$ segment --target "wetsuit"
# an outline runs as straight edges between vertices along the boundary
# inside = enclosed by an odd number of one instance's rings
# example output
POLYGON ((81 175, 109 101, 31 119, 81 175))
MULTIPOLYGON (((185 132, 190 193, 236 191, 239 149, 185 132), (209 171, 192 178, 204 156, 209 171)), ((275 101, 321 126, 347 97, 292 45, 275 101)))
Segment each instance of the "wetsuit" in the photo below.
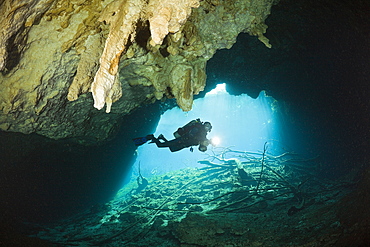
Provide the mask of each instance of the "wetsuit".
POLYGON ((172 153, 188 147, 200 145, 199 144, 204 141, 207 141, 206 134, 207 136, 207 131, 204 126, 201 122, 196 122, 191 125, 192 126, 187 126, 187 128, 183 127, 177 131, 181 133, 180 137, 174 139, 169 141, 161 135, 159 138, 153 138, 152 140, 157 146, 161 148, 164 147, 168 147, 172 153), (181 129, 185 129, 185 131, 179 131, 181 129), (164 141, 165 142, 160 142, 160 139, 164 141))

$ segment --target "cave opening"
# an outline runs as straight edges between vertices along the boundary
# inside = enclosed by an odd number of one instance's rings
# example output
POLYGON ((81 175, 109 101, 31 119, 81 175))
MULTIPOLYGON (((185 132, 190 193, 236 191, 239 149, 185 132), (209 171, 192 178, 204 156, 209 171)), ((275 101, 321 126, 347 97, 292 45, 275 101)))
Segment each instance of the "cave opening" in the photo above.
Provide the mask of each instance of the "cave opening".
MULTIPOLYGON (((302 245, 316 241, 318 236, 332 230, 327 236, 347 237, 352 231, 366 243, 369 231, 361 231, 356 223, 369 216, 366 206, 368 184, 359 185, 365 193, 359 190, 358 194, 365 202, 355 197, 347 197, 347 206, 356 206, 355 210, 348 210, 349 219, 336 219, 326 207, 319 211, 324 213, 318 217, 309 213, 314 211, 316 205, 325 205, 334 199, 336 194, 315 193, 317 187, 329 188, 325 182, 333 181, 346 173, 350 175, 369 164, 369 123, 370 105, 368 94, 370 90, 368 80, 369 74, 368 20, 356 14, 366 9, 365 1, 359 1, 365 8, 359 8, 349 0, 337 5, 325 0, 317 2, 282 0, 280 4, 274 7, 271 15, 266 21, 269 27, 266 35, 272 43, 272 49, 268 49, 255 37, 240 33, 235 45, 229 50, 219 50, 207 64, 207 86, 203 93, 195 97, 194 112, 183 113, 179 110, 171 110, 175 100, 170 100, 143 107, 123 118, 121 130, 114 139, 100 145, 86 147, 66 140, 54 141, 39 136, 8 133, 1 133, 1 161, 4 166, 0 181, 2 223, 7 226, 13 224, 14 229, 20 229, 15 221, 53 222, 81 212, 79 220, 65 225, 59 224, 55 231, 37 226, 42 238, 77 245, 80 238, 89 242, 95 237, 105 241, 116 240, 115 236, 131 239, 136 233, 125 227, 140 222, 149 234, 144 236, 153 246, 166 240, 173 241, 188 229, 197 230, 205 236, 211 232, 215 241, 228 234, 232 237, 259 244, 265 242, 267 247, 271 240, 253 233, 277 232, 279 226, 286 235, 274 242, 275 246, 302 245), (211 121, 214 127, 209 136, 215 138, 225 125, 232 124, 228 129, 237 130, 238 122, 246 121, 246 135, 258 135, 258 130, 247 124, 256 123, 258 127, 270 125, 274 136, 267 134, 249 137, 248 142, 241 144, 241 148, 258 154, 232 153, 234 157, 222 156, 220 160, 210 160, 201 164, 210 170, 186 170, 179 172, 172 170, 158 179, 154 179, 141 191, 137 185, 139 161, 143 177, 149 180, 153 173, 160 173, 155 166, 147 166, 157 158, 173 163, 169 157, 158 153, 156 147, 153 154, 145 155, 132 144, 132 138, 151 133, 163 133, 168 139, 176 128, 197 117, 211 121), (283 147, 278 146, 276 152, 269 156, 279 142, 269 141, 281 138, 289 150, 306 155, 304 159, 293 158, 296 165, 289 168, 311 174, 308 180, 287 174, 290 183, 286 183, 277 175, 283 167, 270 165, 273 155, 278 162, 288 162, 275 157, 283 147), (247 112, 239 113, 237 109, 227 110, 245 118, 236 121, 228 119, 217 105, 221 97, 236 99, 247 98, 247 102, 259 102, 259 107, 266 106, 265 110, 258 110, 255 115, 261 114, 257 122, 247 112), (242 217, 231 218, 231 228, 225 231, 221 228, 208 228, 216 222, 199 213, 204 209, 216 214, 211 207, 227 208, 231 209, 221 217, 231 217, 235 211, 241 210, 243 216, 252 215, 247 222, 255 222, 245 230, 242 217), (212 97, 218 99, 211 109, 216 111, 209 117, 195 112, 196 108, 212 97), (268 186, 275 182, 287 187, 291 196, 280 205, 275 191, 287 192, 275 185, 273 191, 268 186), (144 205, 132 204, 129 212, 120 206, 130 207, 118 199, 127 192, 144 205), (161 123, 160 114, 170 114, 179 111, 170 124, 163 129, 156 126, 161 123), (180 213, 186 210, 192 213, 183 222, 173 221, 168 217, 172 212, 180 213), (228 94, 205 95, 221 83, 225 82, 228 94), (133 182, 122 189, 122 180, 133 166, 133 182), (275 107, 269 97, 273 97, 279 106, 273 117, 276 121, 269 122, 269 115, 275 107), (230 203, 216 200, 226 198, 241 203, 239 207, 232 208, 230 203), (244 200, 249 194, 267 200, 253 201, 244 200), (147 218, 144 210, 156 210, 153 217, 147 218), (297 226, 289 236, 291 225, 297 226), (250 170, 242 169, 251 162, 250 170), (166 205, 174 197, 175 204, 166 205), (95 234, 99 229, 104 229, 101 235, 95 234), (349 226, 351 231, 339 232, 349 226), (297 237, 297 230, 302 230, 302 234, 297 237), (226 164, 234 169, 224 169, 226 164), (189 189, 189 182, 195 185, 189 189), (236 185, 232 189, 227 184, 236 185)), ((245 138, 235 137, 235 132, 231 141, 225 135, 220 135, 220 146, 230 146, 245 138)), ((187 148, 184 152, 186 158, 179 158, 184 168, 189 168, 188 158, 200 154, 196 149, 192 154, 187 148)), ((144 30, 140 46, 145 45, 148 38, 148 31, 144 30)), ((341 187, 338 193, 354 188, 352 183, 346 187, 341 187)), ((192 244, 185 236, 182 241, 192 244)), ((110 242, 94 242, 101 245, 110 242)), ((208 153, 214 154, 211 146, 208 153)), ((174 168, 167 164, 163 168, 174 168)), ((360 247, 362 241, 357 238, 360 247)))
POLYGON ((209 145, 207 151, 203 153, 199 151, 197 145, 193 149, 185 148, 177 152, 172 152, 166 148, 157 148, 155 144, 149 143, 139 146, 136 152, 136 156, 135 161, 132 167, 133 171, 133 175, 129 174, 128 179, 132 181, 137 179, 139 168, 142 176, 146 177, 150 177, 154 175, 163 175, 164 173, 189 167, 202 167, 197 161, 209 158, 212 154, 228 149, 256 152, 263 150, 264 143, 267 142, 269 147, 269 153, 275 155, 282 153, 283 148, 287 149, 294 144, 282 143, 286 142, 286 137, 290 136, 292 140, 296 138, 293 133, 285 131, 283 136, 280 122, 284 114, 278 102, 263 91, 262 90, 256 100, 245 94, 239 95, 230 95, 227 91, 227 87, 226 83, 218 83, 215 88, 206 93, 204 97, 195 100, 191 111, 187 112, 183 112, 179 107, 174 107, 167 110, 162 114, 153 133, 155 137, 162 134, 168 139, 174 139, 173 133, 180 127, 191 121, 199 118, 203 122, 209 121, 213 127, 207 138, 212 141, 217 140, 218 144, 209 145))

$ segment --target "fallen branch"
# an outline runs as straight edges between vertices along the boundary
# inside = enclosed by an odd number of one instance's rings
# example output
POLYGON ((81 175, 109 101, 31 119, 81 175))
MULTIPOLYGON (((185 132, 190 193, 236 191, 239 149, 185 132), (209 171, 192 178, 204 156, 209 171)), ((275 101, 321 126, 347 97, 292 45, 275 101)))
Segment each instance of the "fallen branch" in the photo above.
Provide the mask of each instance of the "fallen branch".
POLYGON ((267 142, 265 142, 264 146, 263 155, 262 153, 261 169, 260 174, 258 182, 256 189, 256 193, 257 193, 261 182, 262 176, 264 165, 264 160, 267 147, 267 142))

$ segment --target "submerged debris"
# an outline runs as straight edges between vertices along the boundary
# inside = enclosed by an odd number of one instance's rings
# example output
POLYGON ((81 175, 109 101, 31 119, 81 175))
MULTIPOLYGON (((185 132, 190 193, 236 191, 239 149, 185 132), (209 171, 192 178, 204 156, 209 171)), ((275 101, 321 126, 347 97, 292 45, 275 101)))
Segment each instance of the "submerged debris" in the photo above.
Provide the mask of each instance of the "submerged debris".
POLYGON ((329 246, 336 242, 341 232, 340 223, 331 207, 350 190, 350 182, 327 181, 317 177, 317 167, 314 159, 307 160, 299 159, 297 155, 289 153, 274 156, 267 153, 265 148, 262 153, 255 153, 225 149, 216 151, 205 160, 199 161, 204 167, 196 169, 191 168, 170 172, 160 176, 154 176, 148 179, 144 187, 139 189, 135 180, 120 190, 115 198, 97 212, 88 211, 38 232, 37 237, 65 246, 313 246, 318 243, 322 246, 329 246), (307 243, 314 243, 311 245, 303 245, 307 243))

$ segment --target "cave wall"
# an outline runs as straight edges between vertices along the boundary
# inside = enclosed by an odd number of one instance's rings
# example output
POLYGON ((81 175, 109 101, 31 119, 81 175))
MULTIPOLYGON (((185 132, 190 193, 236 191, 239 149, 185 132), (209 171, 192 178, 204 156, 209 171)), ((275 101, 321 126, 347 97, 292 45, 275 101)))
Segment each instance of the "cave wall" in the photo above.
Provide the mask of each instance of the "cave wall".
POLYGON ((142 105, 166 98, 176 98, 178 104, 185 112, 191 109, 193 97, 204 89, 206 78, 205 69, 206 63, 218 49, 230 48, 236 41, 237 35, 242 32, 255 36, 268 47, 271 47, 267 38, 263 35, 268 27, 263 23, 270 13, 271 6, 277 2, 273 0, 255 1, 179 1, 174 0, 162 1, 115 1, 42 0, 38 1, 4 1, 0 6, 0 24, 1 28, 0 45, 0 129, 5 131, 40 134, 54 139, 75 138, 84 143, 106 140, 119 127, 122 117, 142 105), (106 105, 107 114, 96 109, 101 109, 106 105))
POLYGON ((337 2, 322 0, 313 2, 309 0, 283 0, 271 9, 273 14, 265 21, 269 28, 266 35, 272 45, 272 49, 267 49, 255 39, 245 34, 241 34, 232 49, 218 51, 207 64, 207 85, 223 82, 227 83, 229 92, 233 94, 247 93, 253 97, 257 97, 260 91, 264 90, 278 101, 284 110, 283 126, 293 126, 285 130, 290 133, 282 143, 298 143, 291 146, 299 153, 311 153, 313 157, 319 153, 323 163, 337 167, 325 171, 326 176, 336 176, 340 167, 345 172, 369 160, 369 142, 363 141, 368 138, 370 122, 370 101, 368 95, 370 91, 369 77, 370 50, 367 44, 370 37, 368 32, 369 22, 367 15, 369 8, 369 2, 344 0, 337 2), (224 69, 226 63, 229 69, 224 69))

